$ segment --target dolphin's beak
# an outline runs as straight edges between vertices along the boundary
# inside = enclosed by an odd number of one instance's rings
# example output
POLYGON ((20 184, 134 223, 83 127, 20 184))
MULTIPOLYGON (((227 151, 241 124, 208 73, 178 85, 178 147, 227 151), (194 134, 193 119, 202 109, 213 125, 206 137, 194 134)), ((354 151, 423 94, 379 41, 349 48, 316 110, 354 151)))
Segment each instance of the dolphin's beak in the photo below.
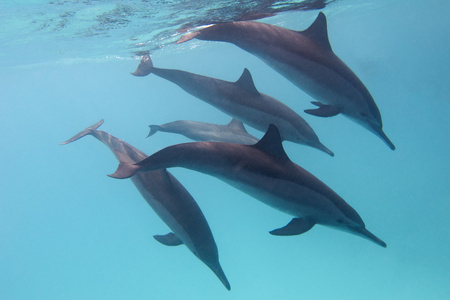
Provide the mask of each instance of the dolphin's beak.
POLYGON ((387 145, 391 150, 395 150, 396 149, 395 145, 394 145, 383 131, 382 128, 374 128, 373 126, 373 129, 376 135, 380 137, 387 145))
POLYGON ((386 243, 367 230, 366 228, 362 227, 356 227, 358 228, 352 227, 347 227, 350 231, 371 241, 375 243, 384 248, 388 247, 387 246, 386 243))
POLYGON ((208 266, 215 274, 223 284, 227 290, 231 290, 231 287, 225 274, 223 270, 220 265, 216 266, 209 266, 208 264, 208 266))

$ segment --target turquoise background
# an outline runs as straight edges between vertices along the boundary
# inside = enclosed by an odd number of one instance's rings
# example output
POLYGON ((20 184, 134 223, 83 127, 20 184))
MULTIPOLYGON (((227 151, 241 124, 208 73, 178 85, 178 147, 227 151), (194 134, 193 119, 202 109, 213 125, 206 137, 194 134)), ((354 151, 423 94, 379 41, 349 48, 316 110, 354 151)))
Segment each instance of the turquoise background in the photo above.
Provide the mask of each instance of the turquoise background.
MULTIPOLYGON (((327 16, 330 42, 335 52, 360 77, 372 94, 382 114, 385 132, 398 148, 393 152, 376 136, 342 116, 324 119, 304 114, 312 99, 258 59, 230 44, 197 41, 164 47, 151 53, 156 67, 179 69, 231 81, 237 80, 246 66, 251 72, 258 90, 282 101, 299 113, 314 129, 323 143, 337 155, 333 158, 312 148, 285 142, 285 149, 292 160, 315 175, 332 188, 360 213, 369 230, 389 244, 384 249, 362 238, 319 225, 304 235, 291 237, 272 237, 267 231, 284 226, 291 217, 273 209, 212 177, 180 168, 170 169, 198 202, 210 225, 219 249, 220 261, 233 289, 228 292, 212 272, 183 246, 170 248, 156 242, 151 235, 168 233, 168 229, 142 198, 129 180, 117 180, 107 177, 117 166, 116 160, 106 147, 90 136, 64 147, 58 144, 102 118, 106 121, 100 128, 150 154, 168 145, 189 141, 182 136, 160 133, 146 140, 148 125, 165 123, 181 119, 226 124, 231 118, 189 95, 173 84, 155 76, 137 78, 129 75, 138 65, 138 58, 123 50, 127 45, 113 35, 60 40, 61 32, 24 32, 19 12, 33 10, 34 5, 10 1, 1 4, 5 26, 0 31, 0 126, 1 130, 0 175, 0 299, 377 299, 447 299, 450 291, 450 205, 449 172, 450 130, 449 5, 447 1, 339 1, 322 10, 327 16), (17 18, 5 18, 7 12, 18 13, 17 18)), ((261 21, 291 29, 302 30, 311 24, 318 11, 283 13, 261 21)), ((260 138, 263 133, 248 129, 260 138)))

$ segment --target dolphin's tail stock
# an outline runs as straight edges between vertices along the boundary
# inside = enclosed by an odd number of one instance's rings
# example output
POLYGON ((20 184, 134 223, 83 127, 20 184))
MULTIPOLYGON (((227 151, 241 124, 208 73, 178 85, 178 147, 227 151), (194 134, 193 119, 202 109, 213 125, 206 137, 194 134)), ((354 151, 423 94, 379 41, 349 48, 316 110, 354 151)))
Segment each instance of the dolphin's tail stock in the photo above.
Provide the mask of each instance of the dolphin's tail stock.
POLYGON ((141 61, 137 68, 135 72, 131 73, 132 75, 137 76, 143 77, 149 75, 151 72, 152 74, 153 65, 152 61, 149 55, 148 54, 143 56, 142 55, 141 61))
POLYGON ((91 131, 96 129, 103 124, 104 120, 100 120, 100 121, 89 127, 88 127, 74 136, 68 140, 60 144, 60 145, 64 145, 70 143, 79 139, 87 135, 91 134, 91 131))
POLYGON ((161 129, 162 128, 158 125, 150 125, 149 128, 150 126, 150 131, 147 137, 147 138, 153 135, 161 129))

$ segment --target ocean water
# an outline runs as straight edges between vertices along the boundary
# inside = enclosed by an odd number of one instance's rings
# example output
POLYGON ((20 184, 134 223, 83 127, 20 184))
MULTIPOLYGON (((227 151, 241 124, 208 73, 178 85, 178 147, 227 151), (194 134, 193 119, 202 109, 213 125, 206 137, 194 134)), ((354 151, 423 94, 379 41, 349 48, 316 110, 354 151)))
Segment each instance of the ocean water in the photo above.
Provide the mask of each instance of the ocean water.
MULTIPOLYGON (((334 51, 362 80, 373 96, 383 117, 384 131, 398 148, 393 152, 377 137, 343 116, 324 119, 304 114, 312 99, 254 56, 230 44, 194 41, 174 46, 183 24, 199 25, 208 20, 230 20, 254 13, 255 7, 237 5, 233 2, 155 1, 36 1, 5 1, 0 4, 0 126, 1 130, 0 183, 0 299, 376 299, 448 299, 450 292, 450 124, 449 3, 445 1, 369 1, 351 0, 331 1, 321 10, 327 15, 329 38, 334 51), (230 117, 186 93, 175 85, 156 76, 141 78, 130 76, 139 63, 139 52, 150 51, 155 66, 184 70, 230 81, 237 80, 245 67, 249 69, 259 90, 284 102, 305 118, 325 145, 335 152, 335 158, 309 147, 285 142, 286 152, 292 160, 315 175, 343 197, 362 217, 368 229, 387 243, 386 249, 359 237, 321 225, 300 236, 280 237, 270 235, 268 231, 287 225, 291 217, 260 202, 210 176, 179 168, 170 169, 196 199, 208 221, 219 249, 220 262, 231 284, 231 291, 227 291, 213 273, 184 246, 166 247, 155 241, 152 235, 170 232, 129 181, 107 178, 117 167, 117 160, 104 145, 90 136, 66 146, 59 144, 100 119, 106 120, 100 128, 150 154, 169 145, 189 141, 182 136, 160 133, 147 139, 148 125, 187 119, 226 125, 230 117)), ((278 13, 259 21, 297 30, 308 28, 320 10, 301 10, 278 3, 277 10, 265 9, 262 13, 278 13)), ((246 127, 258 138, 264 134, 246 127)))

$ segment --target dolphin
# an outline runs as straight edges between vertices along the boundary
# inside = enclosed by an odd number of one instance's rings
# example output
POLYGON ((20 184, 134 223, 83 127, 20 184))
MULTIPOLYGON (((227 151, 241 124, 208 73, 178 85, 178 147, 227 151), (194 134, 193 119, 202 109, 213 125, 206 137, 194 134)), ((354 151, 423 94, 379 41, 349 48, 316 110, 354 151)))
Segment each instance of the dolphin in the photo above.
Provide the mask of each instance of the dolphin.
POLYGON ((232 119, 227 125, 219 125, 207 123, 181 120, 168 123, 161 125, 150 125, 150 132, 148 137, 159 131, 166 132, 175 133, 183 135, 186 137, 196 141, 203 141, 224 142, 242 144, 254 144, 259 140, 247 132, 242 122, 236 119, 232 119))
POLYGON ((337 194, 320 180, 290 160, 283 148, 280 135, 276 126, 271 124, 263 138, 257 143, 253 145, 245 145, 215 142, 197 142, 174 145, 163 149, 135 164, 123 162, 119 166, 115 173, 109 176, 116 178, 127 178, 139 172, 174 167, 181 167, 193 170, 213 176, 223 181, 274 208, 286 213, 294 217, 290 223, 284 227, 271 231, 272 235, 299 235, 309 230, 316 224, 326 225, 342 229, 369 239, 382 247, 386 247, 385 243, 366 229, 364 223, 358 213, 337 194))
POLYGON ((229 42, 258 57, 271 67, 298 87, 317 100, 311 102, 319 108, 304 110, 310 114, 322 117, 330 117, 341 113, 369 130, 382 139, 390 149, 395 150, 395 146, 383 132, 381 115, 373 98, 363 83, 345 63, 334 54, 328 38, 326 16, 321 12, 309 28, 303 31, 296 31, 254 21, 244 21, 214 24, 182 36, 176 43, 186 42, 194 38, 202 40, 229 42))
POLYGON ((304 144, 319 149, 332 156, 335 154, 322 144, 313 130, 304 119, 283 103, 267 95, 260 93, 255 86, 250 73, 246 68, 241 76, 236 82, 230 82, 203 76, 179 70, 163 69, 154 67, 150 56, 146 55, 142 58, 137 70, 132 74, 136 76, 146 76, 151 73, 168 80, 174 83, 190 94, 210 104, 225 113, 260 131, 264 132, 271 123, 275 124, 279 128, 283 140, 288 140, 295 143, 304 144))
MULTIPOLYGON (((131 177, 131 180, 144 198, 157 214, 168 226, 174 232, 164 235, 155 235, 154 238, 161 243, 168 246, 174 246, 185 244, 192 253, 212 270, 227 289, 230 290, 230 285, 225 275, 219 262, 218 251, 216 244, 209 226, 201 210, 193 198, 177 179, 165 169, 161 169, 146 173, 140 173, 131 177)), ((103 131, 97 130, 98 127, 103 124, 103 119, 97 123, 87 128, 61 144, 63 145, 75 141, 87 135, 92 135, 107 146, 121 163, 133 163, 145 159, 147 155, 125 142, 103 131)))

